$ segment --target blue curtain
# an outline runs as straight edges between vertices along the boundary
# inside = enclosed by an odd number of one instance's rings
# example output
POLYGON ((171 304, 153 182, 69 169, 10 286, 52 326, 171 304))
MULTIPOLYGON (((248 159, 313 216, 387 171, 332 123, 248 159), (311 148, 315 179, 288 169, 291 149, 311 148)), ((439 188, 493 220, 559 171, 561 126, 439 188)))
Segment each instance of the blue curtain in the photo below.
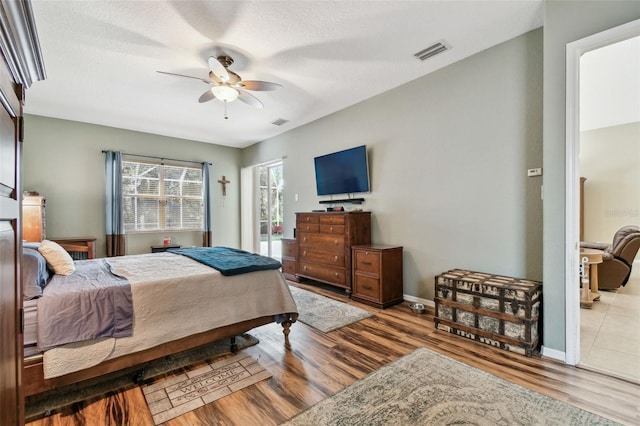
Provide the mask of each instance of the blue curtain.
POLYGON ((105 175, 106 179, 105 200, 105 229, 107 250, 106 251, 108 257, 119 256, 125 254, 123 206, 122 175, 122 153, 115 151, 105 151, 105 175))
POLYGON ((203 162, 202 165, 203 193, 204 220, 203 239, 203 247, 211 247, 213 242, 212 239, 212 229, 211 210, 210 187, 210 179, 209 162, 203 162))

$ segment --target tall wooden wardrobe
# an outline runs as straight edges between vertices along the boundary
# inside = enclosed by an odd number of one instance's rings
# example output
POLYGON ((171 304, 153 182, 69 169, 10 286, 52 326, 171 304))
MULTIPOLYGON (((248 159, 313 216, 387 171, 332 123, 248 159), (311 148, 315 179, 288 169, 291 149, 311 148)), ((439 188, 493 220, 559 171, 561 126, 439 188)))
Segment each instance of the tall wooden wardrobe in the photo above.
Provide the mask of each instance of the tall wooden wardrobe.
POLYGON ((21 216, 22 185, 21 178, 21 157, 23 137, 23 115, 24 93, 34 80, 44 80, 44 72, 30 0, 0 2, 0 130, 0 399, 0 425, 24 425, 24 405, 22 389, 23 337, 21 328, 22 302, 21 271, 22 241, 21 216))
POLYGON ((45 207, 46 201, 43 196, 35 195, 29 195, 24 197, 22 204, 22 232, 23 230, 22 240, 28 242, 40 242, 46 238, 46 228, 45 207))

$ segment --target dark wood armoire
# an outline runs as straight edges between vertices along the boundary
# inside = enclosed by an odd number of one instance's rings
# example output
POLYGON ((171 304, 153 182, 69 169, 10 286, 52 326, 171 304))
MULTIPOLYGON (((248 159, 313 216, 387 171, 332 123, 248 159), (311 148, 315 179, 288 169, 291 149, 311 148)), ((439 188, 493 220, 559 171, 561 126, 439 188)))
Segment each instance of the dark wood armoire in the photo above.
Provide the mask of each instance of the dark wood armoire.
POLYGON ((22 246, 21 211, 22 190, 21 177, 21 157, 23 137, 23 116, 24 93, 33 81, 44 79, 44 69, 30 4, 29 0, 0 2, 0 101, 0 326, 0 425, 24 425, 24 404, 22 390, 23 349, 21 268, 22 246))

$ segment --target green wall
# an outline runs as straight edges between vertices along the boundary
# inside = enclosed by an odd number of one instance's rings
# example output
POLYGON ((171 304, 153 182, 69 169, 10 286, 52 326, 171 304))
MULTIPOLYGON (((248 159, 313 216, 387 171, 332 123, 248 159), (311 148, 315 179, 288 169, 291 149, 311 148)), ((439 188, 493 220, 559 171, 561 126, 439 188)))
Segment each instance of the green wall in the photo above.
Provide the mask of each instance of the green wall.
POLYGON ((540 196, 541 177, 527 178, 527 168, 542 167, 542 30, 538 29, 351 107, 248 148, 243 153, 244 166, 284 157, 285 235, 292 236, 296 212, 322 208, 315 193, 313 157, 362 144, 368 147, 372 192, 363 195, 366 200, 361 207, 372 212, 373 242, 404 246, 404 294, 423 299, 434 299, 434 275, 453 268, 462 268, 542 280, 542 202, 540 196))
MULTIPOLYGON (((36 191, 46 197, 47 238, 83 236, 95 236, 97 240, 97 256, 105 256, 104 219, 104 150, 111 149, 133 154, 149 155, 201 162, 212 162, 211 171, 213 234, 214 243, 220 245, 239 246, 239 174, 240 150, 221 146, 90 124, 31 115, 25 115, 25 140, 23 146, 23 190, 36 191), (227 187, 227 196, 223 202, 220 186, 217 182, 224 174, 231 182, 227 187)), ((147 253, 150 245, 162 244, 163 235, 170 235, 175 242, 187 246, 203 244, 201 232, 187 233, 146 233, 126 235, 126 254, 147 253)))

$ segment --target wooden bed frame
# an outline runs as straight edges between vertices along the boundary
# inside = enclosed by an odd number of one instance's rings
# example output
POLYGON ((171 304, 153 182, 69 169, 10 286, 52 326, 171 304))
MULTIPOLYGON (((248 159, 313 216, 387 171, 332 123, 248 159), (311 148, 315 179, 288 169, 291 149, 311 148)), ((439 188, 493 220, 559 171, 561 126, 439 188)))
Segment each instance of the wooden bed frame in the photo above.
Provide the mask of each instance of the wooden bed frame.
MULTIPOLYGON (((111 376, 132 373, 132 382, 136 381, 136 377, 141 377, 143 371, 147 364, 163 357, 180 353, 227 338, 232 338, 260 326, 274 322, 274 316, 265 316, 221 327, 172 341, 141 351, 127 355, 107 360, 93 367, 50 379, 44 379, 43 360, 42 354, 37 355, 24 359, 22 380, 24 397, 30 396, 68 385, 87 386, 104 380, 111 376)), ((66 250, 70 252, 84 252, 89 260, 95 257, 94 239, 63 239, 55 240, 66 250)), ((291 324, 297 320, 298 313, 283 313, 287 319, 282 323, 285 348, 290 349, 289 335, 291 324)), ((232 351, 235 351, 233 339, 230 343, 232 351)))
POLYGON ((66 238, 54 239, 50 240, 57 243, 73 256, 78 255, 77 257, 87 259, 94 259, 96 255, 95 246, 96 237, 76 237, 74 238, 66 238))
MULTIPOLYGON (((145 350, 105 361, 93 367, 62 376, 44 380, 42 354, 24 360, 22 381, 24 396, 29 396, 64 386, 75 384, 85 386, 105 379, 114 373, 121 374, 132 373, 132 383, 149 362, 166 356, 176 354, 227 338, 232 338, 254 328, 274 322, 273 316, 265 316, 218 328, 176 340, 145 350)), ((285 313, 289 318, 282 323, 284 337, 285 349, 290 350, 289 334, 291 324, 298 318, 296 313, 285 313)))

